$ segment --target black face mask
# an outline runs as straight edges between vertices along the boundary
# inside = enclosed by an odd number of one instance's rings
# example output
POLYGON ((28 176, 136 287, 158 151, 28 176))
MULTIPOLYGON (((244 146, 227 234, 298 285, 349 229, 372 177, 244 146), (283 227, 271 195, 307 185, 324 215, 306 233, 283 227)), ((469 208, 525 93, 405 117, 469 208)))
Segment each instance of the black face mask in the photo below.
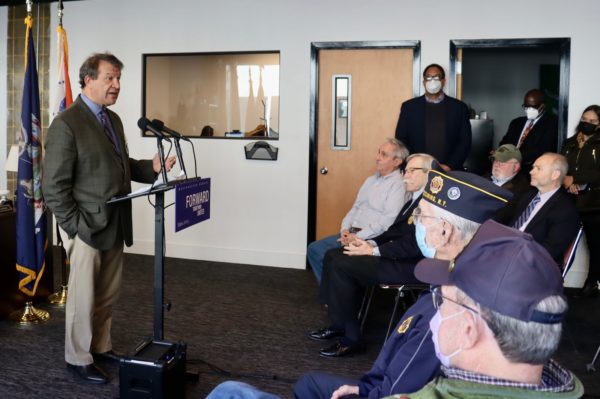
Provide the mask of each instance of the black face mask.
POLYGON ((585 122, 580 122, 577 127, 577 130, 582 133, 586 135, 590 135, 594 134, 598 126, 591 123, 585 122))

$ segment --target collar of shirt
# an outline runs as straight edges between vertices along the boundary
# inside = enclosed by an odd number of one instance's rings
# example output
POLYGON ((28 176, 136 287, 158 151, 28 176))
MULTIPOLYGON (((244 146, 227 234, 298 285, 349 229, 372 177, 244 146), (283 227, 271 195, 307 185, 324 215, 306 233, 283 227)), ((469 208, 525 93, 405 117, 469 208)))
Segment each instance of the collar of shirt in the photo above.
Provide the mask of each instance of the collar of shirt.
POLYGON ((572 374, 557 363, 551 359, 544 366, 540 385, 513 381, 502 379, 464 370, 457 368, 441 366, 442 372, 447 378, 483 384, 517 388, 535 391, 552 392, 564 392, 573 390, 574 382, 572 374))
POLYGON ((441 103, 445 98, 445 95, 442 91, 441 94, 438 98, 434 99, 430 99, 426 94, 425 97, 426 102, 430 103, 435 104, 441 103))
POLYGON ((540 208, 555 194, 560 188, 561 187, 559 187, 544 193, 539 193, 540 197, 540 201, 537 207, 540 208))
POLYGON ((94 102, 82 93, 80 96, 84 102, 96 117, 97 119, 100 123, 102 126, 102 121, 100 118, 100 112, 101 112, 103 108, 94 102))
POLYGON ((391 172, 384 176, 382 176, 378 170, 375 174, 375 175, 377 179, 387 179, 398 174, 400 174, 400 170, 399 169, 395 169, 395 170, 391 172))
POLYGON ((412 201, 414 201, 420 196, 421 196, 425 188, 426 187, 423 187, 417 191, 413 192, 412 195, 412 201))
POLYGON ((500 179, 496 178, 493 174, 491 177, 492 177, 492 182, 498 186, 501 186, 507 182, 513 179, 516 174, 514 175, 504 179, 500 179))

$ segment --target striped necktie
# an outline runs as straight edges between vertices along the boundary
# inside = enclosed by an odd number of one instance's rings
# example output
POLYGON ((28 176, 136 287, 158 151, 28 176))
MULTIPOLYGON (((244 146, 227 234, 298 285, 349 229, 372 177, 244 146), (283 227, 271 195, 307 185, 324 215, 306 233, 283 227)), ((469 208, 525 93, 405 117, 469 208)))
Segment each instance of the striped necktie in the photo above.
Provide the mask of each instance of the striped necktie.
POLYGON ((101 122, 103 126, 103 129, 112 146, 114 151, 120 156, 120 152, 116 137, 115 136, 111 127, 108 115, 105 108, 102 108, 99 114, 101 122))
POLYGON ((527 125, 520 138, 518 143, 517 148, 520 148, 528 135, 530 132, 533 126, 534 121, 529 119, 527 125))
POLYGON ((524 212, 519 216, 517 220, 514 224, 513 227, 516 229, 520 229, 529 218, 534 209, 541 199, 539 192, 531 201, 528 205, 524 212))

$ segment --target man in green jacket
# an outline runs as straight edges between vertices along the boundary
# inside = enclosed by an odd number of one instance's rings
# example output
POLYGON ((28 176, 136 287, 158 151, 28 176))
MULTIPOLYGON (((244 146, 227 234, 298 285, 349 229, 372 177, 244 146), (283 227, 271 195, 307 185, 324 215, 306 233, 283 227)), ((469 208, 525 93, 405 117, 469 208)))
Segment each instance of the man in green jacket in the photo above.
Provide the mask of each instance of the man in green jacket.
MULTIPOLYGON (((122 122, 117 114, 105 108, 116 103, 119 94, 122 63, 113 54, 103 53, 90 56, 81 66, 79 76, 82 93, 70 107, 55 117, 48 131, 45 147, 42 188, 47 205, 54 214, 59 225, 69 237, 69 257, 70 261, 69 290, 65 319, 65 357, 68 368, 89 383, 106 383, 109 377, 94 361, 94 356, 114 360, 118 358, 112 347, 110 332, 113 306, 119 294, 121 283, 123 244, 132 245, 132 214, 130 201, 107 205, 106 200, 131 193, 131 180, 152 184, 161 168, 159 158, 139 161, 129 158, 122 122)), ((173 156, 165 160, 165 169, 170 170, 176 160, 173 156)))
POLYGON ((442 375, 413 394, 395 396, 401 398, 576 398, 583 396, 583 385, 573 374, 551 359, 559 344, 563 319, 567 309, 560 272, 549 253, 527 234, 489 220, 483 224, 463 252, 455 260, 424 259, 416 266, 415 273, 418 279, 436 286, 432 289, 434 305, 438 309, 430 324, 435 351, 442 364, 442 375))

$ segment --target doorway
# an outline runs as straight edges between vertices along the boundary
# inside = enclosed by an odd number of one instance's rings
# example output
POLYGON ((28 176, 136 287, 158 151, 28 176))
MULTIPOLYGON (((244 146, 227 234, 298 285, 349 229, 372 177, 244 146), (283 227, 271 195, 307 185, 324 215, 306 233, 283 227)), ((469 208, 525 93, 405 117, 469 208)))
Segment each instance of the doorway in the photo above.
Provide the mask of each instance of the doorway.
POLYGON ((515 39, 451 40, 450 45, 450 93, 469 105, 472 117, 472 126, 485 125, 484 134, 493 134, 491 139, 481 140, 477 135, 477 129, 473 129, 474 151, 486 157, 489 152, 482 148, 474 148, 477 141, 483 141, 495 149, 505 133, 511 120, 524 114, 521 105, 525 94, 529 89, 538 88, 544 91, 546 100, 546 110, 556 115, 558 119, 558 151, 567 135, 570 46, 570 38, 547 38, 543 39, 515 39))
POLYGON ((311 80, 309 178, 309 205, 308 242, 338 232, 341 220, 351 207, 360 186, 368 176, 374 172, 374 161, 378 146, 387 137, 394 137, 395 128, 402 102, 418 94, 420 82, 420 41, 402 41, 398 42, 353 42, 311 43, 311 80))

